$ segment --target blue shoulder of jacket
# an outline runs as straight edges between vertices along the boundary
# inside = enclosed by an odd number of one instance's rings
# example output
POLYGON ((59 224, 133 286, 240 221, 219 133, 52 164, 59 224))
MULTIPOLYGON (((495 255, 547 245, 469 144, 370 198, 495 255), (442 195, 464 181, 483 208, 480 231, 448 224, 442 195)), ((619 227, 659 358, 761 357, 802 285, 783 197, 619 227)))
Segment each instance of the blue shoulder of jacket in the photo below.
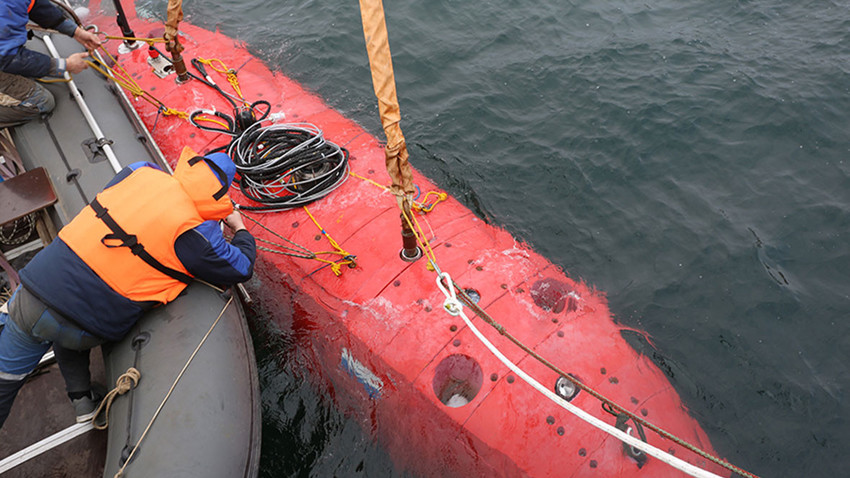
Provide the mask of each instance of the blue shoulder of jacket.
POLYGON ((109 182, 104 188, 105 189, 109 188, 120 182, 130 175, 133 172, 143 167, 150 167, 161 171, 160 167, 152 163, 145 161, 140 161, 131 164, 127 166, 117 173, 115 177, 111 180, 109 182))
POLYGON ((218 285, 231 285, 248 280, 252 274, 256 253, 255 242, 249 233, 240 231, 234 238, 232 244, 227 242, 222 233, 217 221, 206 221, 192 229, 182 234, 175 242, 175 252, 183 265, 194 276, 218 285))

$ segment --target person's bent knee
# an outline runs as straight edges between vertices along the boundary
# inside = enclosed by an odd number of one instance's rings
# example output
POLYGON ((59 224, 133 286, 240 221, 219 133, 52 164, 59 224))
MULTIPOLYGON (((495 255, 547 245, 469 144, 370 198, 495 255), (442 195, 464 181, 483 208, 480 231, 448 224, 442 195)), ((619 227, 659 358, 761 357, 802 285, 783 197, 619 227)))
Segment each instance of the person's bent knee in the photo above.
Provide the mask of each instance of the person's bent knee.
POLYGON ((55 99, 51 92, 46 88, 38 83, 34 83, 34 87, 28 96, 21 102, 21 106, 31 109, 34 113, 34 117, 44 114, 52 112, 55 107, 55 99))
POLYGON ((22 124, 37 118, 44 114, 52 112, 55 107, 55 99, 51 92, 43 86, 30 79, 20 78, 31 83, 26 93, 20 96, 14 95, 6 95, 6 104, 0 106, 0 124, 5 127, 22 124), (15 98, 19 98, 16 103, 15 98))

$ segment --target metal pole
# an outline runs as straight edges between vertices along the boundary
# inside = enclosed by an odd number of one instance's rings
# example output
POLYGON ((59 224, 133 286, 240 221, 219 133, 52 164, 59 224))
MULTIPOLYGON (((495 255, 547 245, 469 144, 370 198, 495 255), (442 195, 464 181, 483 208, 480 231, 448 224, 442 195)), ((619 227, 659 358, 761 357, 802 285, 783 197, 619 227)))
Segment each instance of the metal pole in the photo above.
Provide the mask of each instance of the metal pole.
POLYGON ((166 49, 172 54, 172 62, 174 70, 177 75, 176 82, 179 84, 186 82, 190 79, 186 66, 181 54, 184 49, 176 36, 173 41, 166 44, 166 49))
MULTIPOLYGON (((130 27, 125 15, 123 7, 120 0, 112 0, 116 9, 117 15, 116 21, 122 32, 122 36, 130 38, 135 38, 135 33, 130 27)), ((124 43, 128 48, 133 49, 138 48, 139 44, 134 40, 124 40, 124 43)))
MULTIPOLYGON (((103 145, 101 147, 106 155, 109 163, 117 174, 122 168, 110 145, 105 142, 105 138, 103 133, 73 80, 67 72, 64 75, 71 92, 72 96, 80 108, 98 143, 103 145)), ((49 35, 44 35, 42 39, 53 57, 60 58, 59 54, 49 35)))
POLYGON ((408 262, 413 262, 422 257, 422 251, 417 244, 417 239, 415 233, 411 228, 405 216, 412 217, 412 213, 409 201, 405 199, 403 202, 403 206, 404 211, 401 215, 402 229, 402 239, 403 247, 400 254, 401 259, 408 262))

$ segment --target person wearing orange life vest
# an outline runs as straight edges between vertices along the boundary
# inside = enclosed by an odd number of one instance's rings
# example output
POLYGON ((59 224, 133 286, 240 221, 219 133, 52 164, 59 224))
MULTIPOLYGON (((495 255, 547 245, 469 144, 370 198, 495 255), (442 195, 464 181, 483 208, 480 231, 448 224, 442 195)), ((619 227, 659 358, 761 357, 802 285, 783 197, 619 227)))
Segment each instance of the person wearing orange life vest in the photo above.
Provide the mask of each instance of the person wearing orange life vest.
POLYGON ((93 201, 59 232, 58 238, 35 256, 20 272, 21 283, 8 304, 8 314, 0 313, 0 322, 6 321, 0 335, 0 427, 8 414, 15 397, 26 377, 52 343, 78 422, 90 419, 99 398, 93 393, 89 370, 89 350, 101 343, 121 339, 147 310, 175 299, 195 277, 225 287, 251 278, 256 252, 255 239, 245 228, 238 211, 234 211, 227 192, 235 173, 235 165, 225 153, 214 153, 204 157, 187 154, 182 155, 172 176, 147 163, 137 163, 121 171, 93 201), (229 244, 223 236, 217 220, 223 220, 234 233, 229 244))

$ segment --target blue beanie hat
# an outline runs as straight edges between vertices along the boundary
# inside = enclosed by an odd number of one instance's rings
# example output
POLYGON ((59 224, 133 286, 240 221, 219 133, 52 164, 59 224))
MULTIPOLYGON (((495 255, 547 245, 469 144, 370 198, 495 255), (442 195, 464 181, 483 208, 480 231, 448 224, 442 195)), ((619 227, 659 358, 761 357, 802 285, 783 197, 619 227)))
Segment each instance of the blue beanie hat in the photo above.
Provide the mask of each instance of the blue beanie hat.
MULTIPOLYGON (((205 158, 216 164, 226 175, 228 180, 227 184, 221 184, 229 187, 235 177, 236 169, 235 165, 227 154, 222 152, 215 152, 205 156, 205 158)), ((221 178, 219 178, 220 182, 221 178)))

